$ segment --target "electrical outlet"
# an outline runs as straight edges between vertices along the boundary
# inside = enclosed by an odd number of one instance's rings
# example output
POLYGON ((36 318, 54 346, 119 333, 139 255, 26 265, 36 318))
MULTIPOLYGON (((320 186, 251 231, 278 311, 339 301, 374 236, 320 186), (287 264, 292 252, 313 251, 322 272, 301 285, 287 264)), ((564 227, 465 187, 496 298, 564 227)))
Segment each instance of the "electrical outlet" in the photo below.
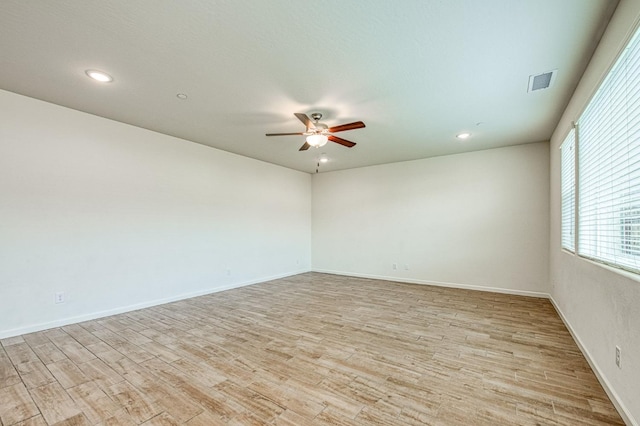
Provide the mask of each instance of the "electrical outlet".
POLYGON ((616 346, 615 349, 615 361, 617 366, 621 369, 621 348, 618 346, 616 346))
POLYGON ((55 295, 55 303, 57 304, 64 303, 65 299, 65 295, 64 292, 56 292, 55 295))
POLYGON ((395 263, 392 264, 392 269, 395 270, 397 270, 398 265, 395 263))
POLYGON ((404 270, 408 271, 409 269, 409 265, 407 264, 404 265, 404 270))

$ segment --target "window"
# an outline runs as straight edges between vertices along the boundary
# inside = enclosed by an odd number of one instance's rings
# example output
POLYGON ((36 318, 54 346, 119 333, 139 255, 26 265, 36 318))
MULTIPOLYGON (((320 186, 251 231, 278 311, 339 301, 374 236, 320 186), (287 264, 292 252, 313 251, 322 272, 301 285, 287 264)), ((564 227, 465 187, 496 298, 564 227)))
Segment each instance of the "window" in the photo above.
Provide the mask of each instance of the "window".
MULTIPOLYGON (((640 36, 637 32, 605 79, 578 121, 578 253, 582 256, 640 273, 640 36)), ((563 209, 563 233, 564 229, 564 213, 563 209)))
POLYGON ((561 146, 561 191, 562 203, 561 212, 562 216, 561 227, 561 233, 562 247, 572 252, 575 252, 575 237, 574 233, 575 225, 575 129, 572 128, 567 136, 561 146))
POLYGON ((623 254, 631 256, 640 256, 640 202, 636 202, 635 205, 629 207, 622 213, 621 228, 621 248, 623 254))

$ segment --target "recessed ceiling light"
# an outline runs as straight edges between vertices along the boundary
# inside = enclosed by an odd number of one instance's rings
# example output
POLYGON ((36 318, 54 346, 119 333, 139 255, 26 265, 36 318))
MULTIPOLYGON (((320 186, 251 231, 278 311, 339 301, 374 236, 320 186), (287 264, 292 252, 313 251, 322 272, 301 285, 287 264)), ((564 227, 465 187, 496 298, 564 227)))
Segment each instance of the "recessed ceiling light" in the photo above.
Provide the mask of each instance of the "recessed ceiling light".
POLYGON ((185 94, 183 93, 179 93, 175 96, 178 98, 182 100, 185 100, 189 97, 185 94))
POLYGON ((459 139, 466 139, 470 137, 471 135, 470 133, 466 132, 456 135, 456 137, 459 139))
POLYGON ((96 70, 86 70, 85 72, 87 76, 97 81, 102 82, 108 83, 113 81, 113 78, 108 74, 104 72, 96 70))

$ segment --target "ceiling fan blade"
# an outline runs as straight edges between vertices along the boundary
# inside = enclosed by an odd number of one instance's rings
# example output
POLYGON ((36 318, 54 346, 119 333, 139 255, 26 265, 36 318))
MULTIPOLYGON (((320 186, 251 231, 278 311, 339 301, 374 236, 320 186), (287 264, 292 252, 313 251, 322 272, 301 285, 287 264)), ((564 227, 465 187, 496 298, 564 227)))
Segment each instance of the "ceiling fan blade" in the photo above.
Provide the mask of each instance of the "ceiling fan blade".
POLYGON ((361 121, 357 121, 357 122, 350 123, 336 126, 330 128, 327 130, 332 133, 344 131, 361 128, 365 128, 365 124, 361 121))
POLYGON ((328 140, 342 145, 350 148, 356 145, 356 143, 343 139, 333 135, 328 135, 328 140))
POLYGON ((294 113, 295 116, 305 125, 307 129, 312 129, 316 127, 314 125, 310 118, 306 115, 301 113, 294 113))
POLYGON ((299 132, 295 133, 270 133, 265 135, 268 136, 275 136, 292 135, 302 135, 305 133, 299 132))
POLYGON ((301 147, 299 150, 300 151, 304 151, 309 149, 310 147, 310 146, 306 141, 301 147))

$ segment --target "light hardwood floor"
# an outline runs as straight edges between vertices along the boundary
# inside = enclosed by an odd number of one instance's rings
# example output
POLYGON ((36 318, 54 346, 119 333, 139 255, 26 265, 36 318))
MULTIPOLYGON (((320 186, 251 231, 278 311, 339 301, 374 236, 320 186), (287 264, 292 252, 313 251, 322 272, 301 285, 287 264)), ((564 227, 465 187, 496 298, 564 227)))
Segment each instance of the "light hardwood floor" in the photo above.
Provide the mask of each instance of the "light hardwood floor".
POLYGON ((481 292, 308 273, 284 279, 3 340, 0 352, 0 420, 3 425, 191 425, 440 425, 585 425, 624 424, 548 300, 481 292))

